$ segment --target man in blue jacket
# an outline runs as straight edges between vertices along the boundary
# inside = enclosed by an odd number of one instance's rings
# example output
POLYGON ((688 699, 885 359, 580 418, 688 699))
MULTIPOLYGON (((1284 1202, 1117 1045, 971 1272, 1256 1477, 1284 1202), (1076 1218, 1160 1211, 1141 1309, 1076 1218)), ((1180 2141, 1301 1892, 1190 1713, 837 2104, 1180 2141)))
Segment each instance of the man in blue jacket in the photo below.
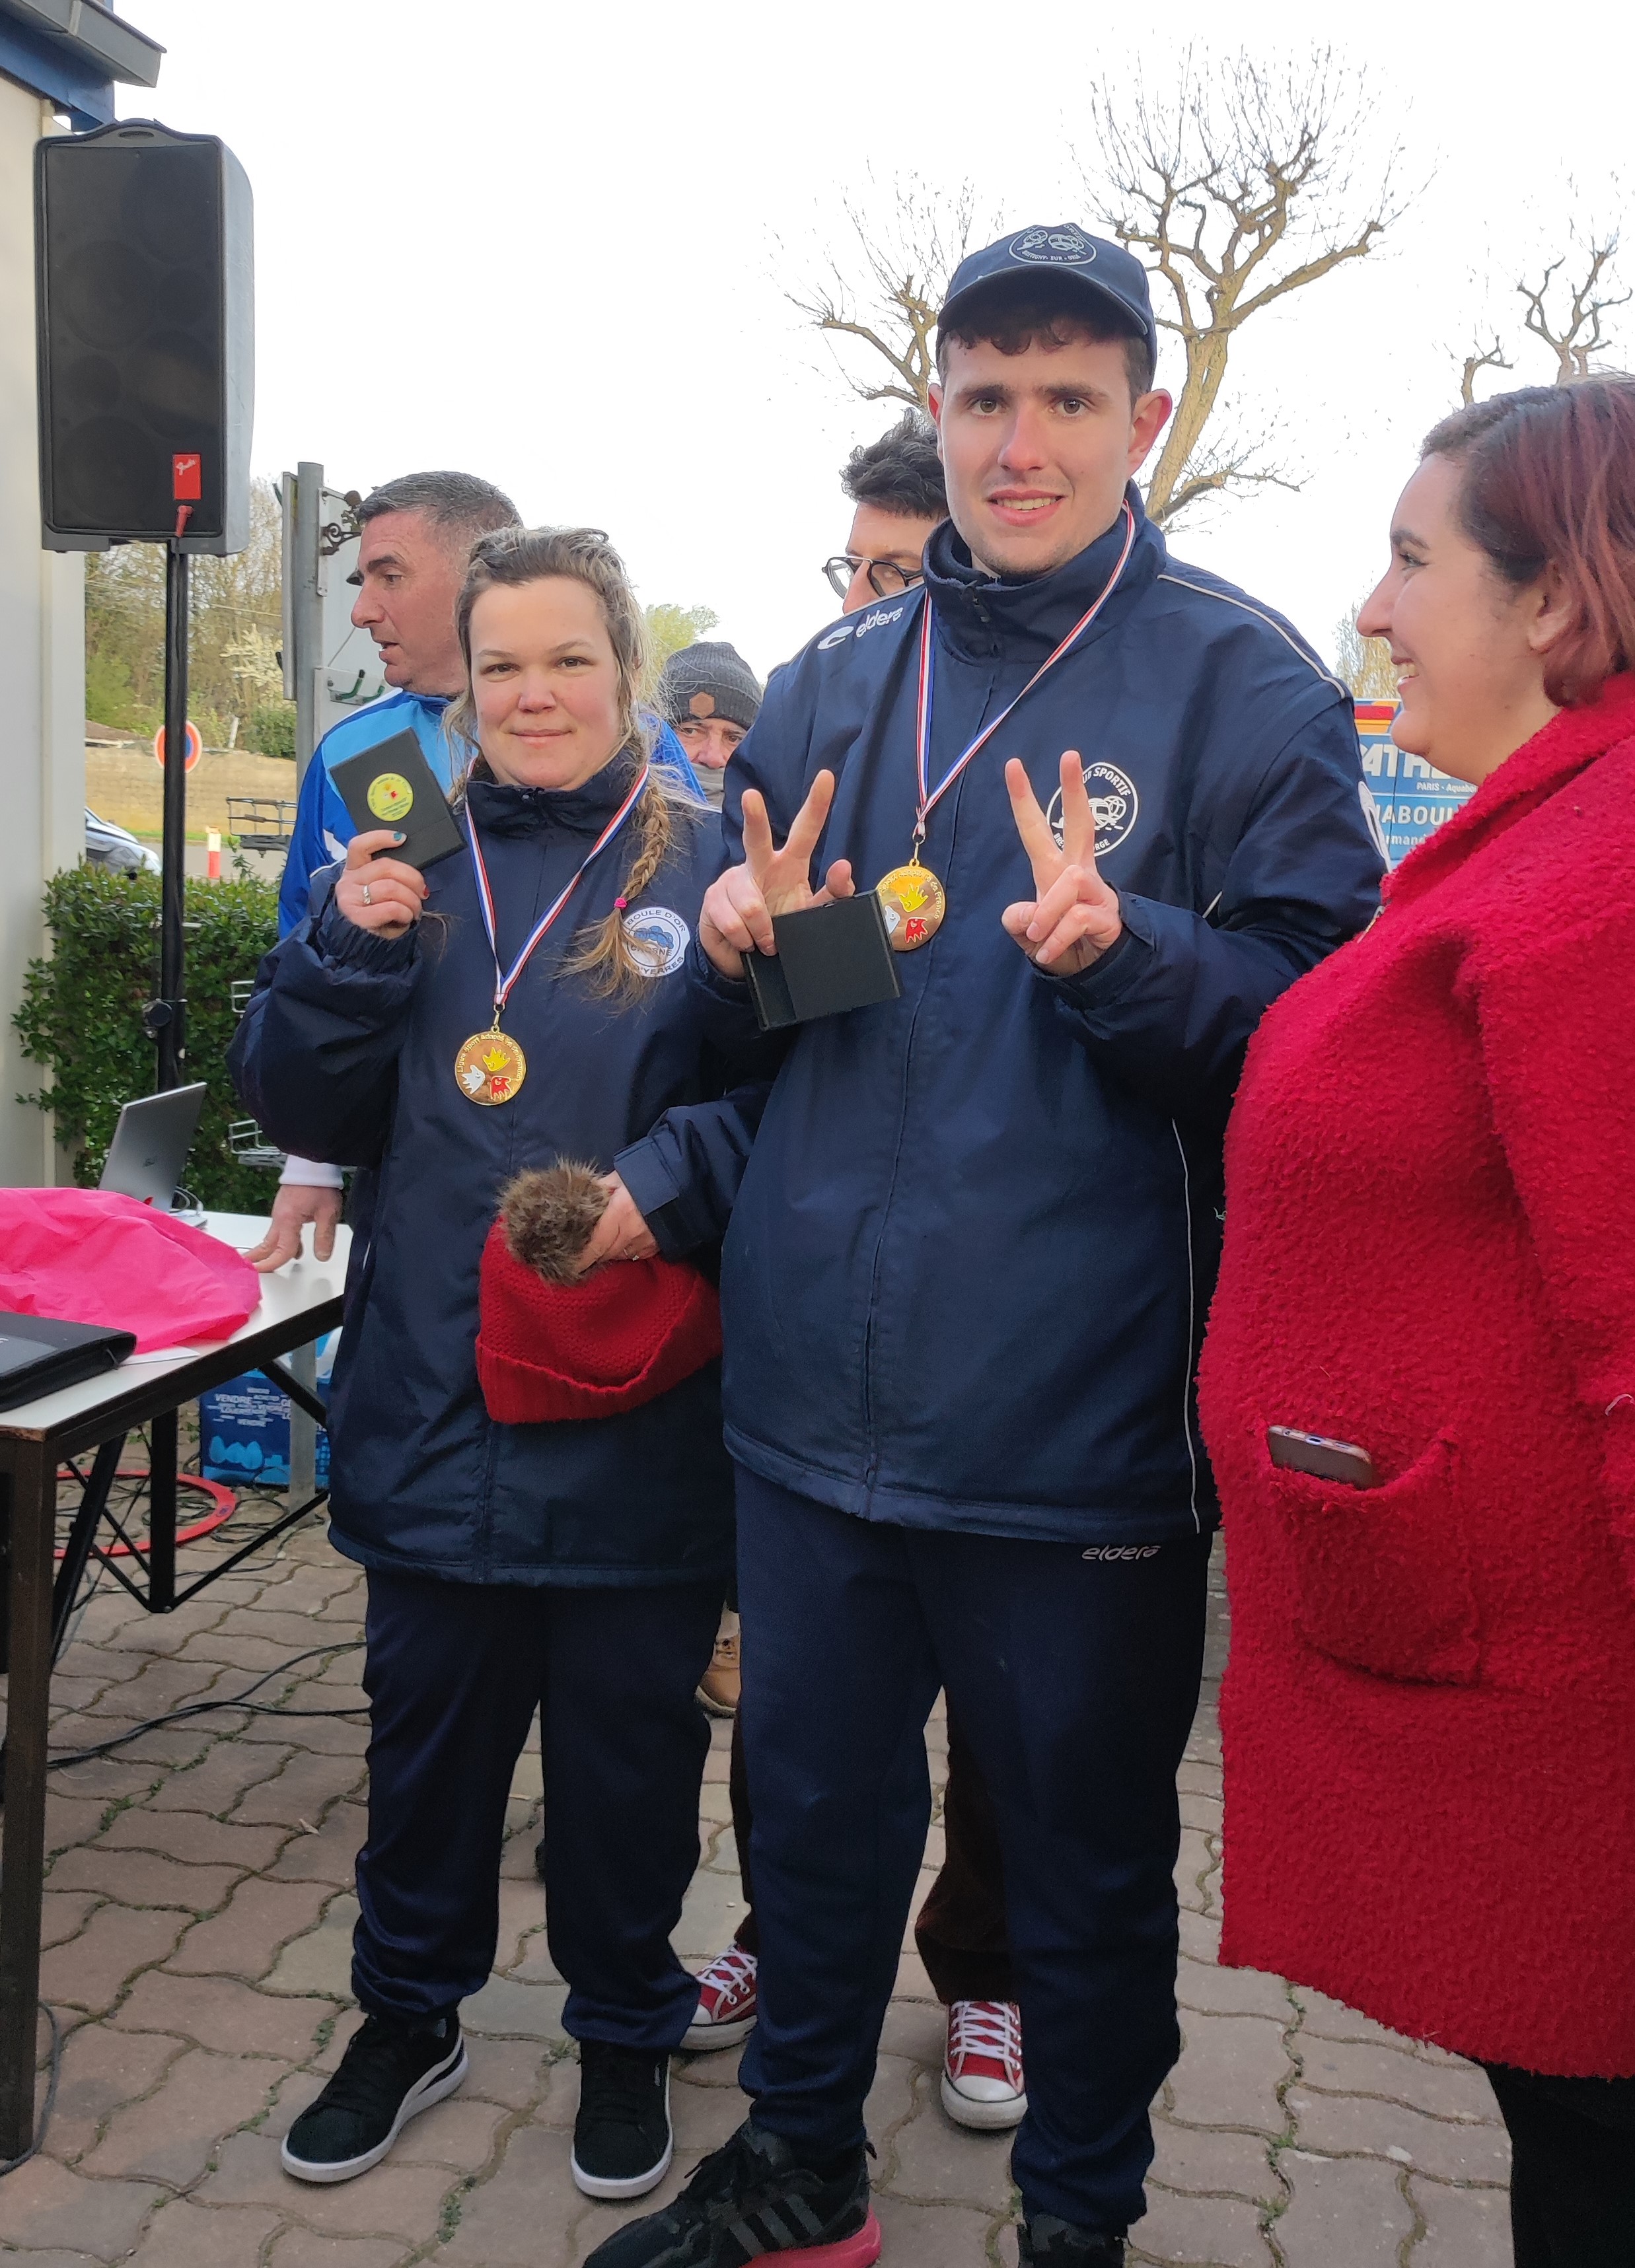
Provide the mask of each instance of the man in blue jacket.
POLYGON ((1222 1130, 1248 1038, 1277 993, 1371 919, 1381 871, 1347 691, 1282 619, 1215 577, 1173 561, 1131 483, 1167 416, 1145 271, 1127 253, 1072 225, 1027 228, 964 261, 941 313, 934 398, 952 515, 927 545, 924 586, 843 618, 775 677, 727 792, 728 847, 745 851, 706 896, 694 976, 726 1025, 748 1018, 741 954, 773 947, 771 917, 829 895, 879 886, 902 983, 900 1000, 806 1025, 792 1037, 752 1151, 723 1256, 725 1434, 736 1462, 747 1738, 761 1945, 760 2018, 741 2070, 753 2116, 672 2206, 608 2240, 596 2268, 716 2268, 814 2249, 854 2268, 876 2257, 861 2117, 930 1815, 922 1727, 939 1684, 963 1723, 998 1812, 1031 2105, 1012 2161, 1023 2200, 1020 2263, 1112 2268, 1144 2204, 1151 2101, 1177 2055, 1176 1771, 1197 1704, 1214 1501, 1189 1392, 1216 1260, 1222 1130))

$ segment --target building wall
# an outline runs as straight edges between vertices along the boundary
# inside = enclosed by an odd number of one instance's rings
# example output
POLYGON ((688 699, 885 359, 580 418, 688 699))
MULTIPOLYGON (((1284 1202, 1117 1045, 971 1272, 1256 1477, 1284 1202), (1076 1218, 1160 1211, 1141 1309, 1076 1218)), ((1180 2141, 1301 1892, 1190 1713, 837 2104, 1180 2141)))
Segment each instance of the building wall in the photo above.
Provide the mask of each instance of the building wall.
POLYGON ((33 1185, 57 1178, 51 1119, 12 1098, 38 1086, 42 1068, 23 1059, 11 1020, 20 1000, 26 964, 47 949, 40 908, 45 878, 60 868, 77 864, 84 848, 84 578, 81 556, 44 553, 40 542, 34 317, 33 150, 41 134, 56 130, 51 106, 8 79, 0 78, 0 1186, 33 1185))

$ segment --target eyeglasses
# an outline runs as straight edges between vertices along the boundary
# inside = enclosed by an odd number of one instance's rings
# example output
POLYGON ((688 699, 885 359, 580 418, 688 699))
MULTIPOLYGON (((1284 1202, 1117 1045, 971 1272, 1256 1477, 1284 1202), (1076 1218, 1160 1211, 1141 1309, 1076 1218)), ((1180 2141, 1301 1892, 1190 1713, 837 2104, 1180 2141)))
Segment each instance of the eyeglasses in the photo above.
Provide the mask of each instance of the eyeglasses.
POLYGON ((869 583, 876 596, 883 599, 898 594, 923 582, 923 572, 920 569, 906 570, 892 561, 866 559, 850 554, 835 556, 824 563, 823 571, 837 597, 843 600, 858 569, 865 569, 869 583))

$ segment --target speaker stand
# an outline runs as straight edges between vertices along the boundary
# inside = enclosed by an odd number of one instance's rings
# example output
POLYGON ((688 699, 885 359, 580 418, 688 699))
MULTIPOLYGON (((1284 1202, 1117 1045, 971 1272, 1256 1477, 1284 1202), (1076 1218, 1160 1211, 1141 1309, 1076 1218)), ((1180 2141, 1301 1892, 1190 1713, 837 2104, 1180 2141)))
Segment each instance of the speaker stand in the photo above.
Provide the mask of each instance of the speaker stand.
POLYGON ((184 979, 187 779, 189 625, 189 560, 178 537, 167 546, 166 632, 161 925, 159 993, 144 1012, 144 1027, 158 1047, 158 1088, 166 1091, 183 1083, 186 1047, 184 979))

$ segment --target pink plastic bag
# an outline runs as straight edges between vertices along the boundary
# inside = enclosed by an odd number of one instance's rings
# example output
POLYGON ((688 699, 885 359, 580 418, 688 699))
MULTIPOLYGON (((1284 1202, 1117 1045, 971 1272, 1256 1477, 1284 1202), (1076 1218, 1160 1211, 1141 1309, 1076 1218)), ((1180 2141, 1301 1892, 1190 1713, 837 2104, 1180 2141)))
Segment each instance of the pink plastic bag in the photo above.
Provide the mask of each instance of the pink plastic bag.
POLYGON ((76 1189, 0 1189, 0 1310, 134 1331, 139 1351, 184 1343, 227 1339, 252 1314, 261 1300, 261 1279, 240 1254, 218 1240, 120 1193, 76 1189))

